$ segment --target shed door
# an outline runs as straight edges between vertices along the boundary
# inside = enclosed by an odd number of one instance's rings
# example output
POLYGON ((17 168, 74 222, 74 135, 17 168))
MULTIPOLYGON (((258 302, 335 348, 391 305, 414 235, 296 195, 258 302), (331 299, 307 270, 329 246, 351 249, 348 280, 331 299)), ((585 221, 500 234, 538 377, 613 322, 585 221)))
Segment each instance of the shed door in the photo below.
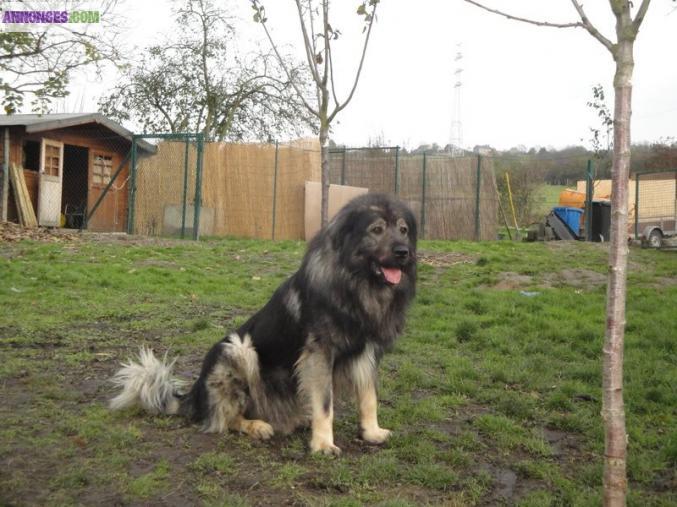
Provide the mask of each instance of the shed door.
POLYGON ((41 144, 40 172, 39 177, 38 220, 39 225, 44 226, 60 226, 60 221, 61 205, 63 174, 63 156, 64 150, 63 143, 56 141, 43 138, 41 144))

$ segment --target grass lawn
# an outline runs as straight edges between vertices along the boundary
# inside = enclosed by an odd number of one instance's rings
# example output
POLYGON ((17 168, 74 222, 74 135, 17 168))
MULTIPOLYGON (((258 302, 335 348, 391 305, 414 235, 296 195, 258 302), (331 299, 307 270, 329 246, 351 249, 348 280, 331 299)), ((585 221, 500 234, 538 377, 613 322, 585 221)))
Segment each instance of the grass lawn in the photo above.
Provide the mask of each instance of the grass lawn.
MULTIPOLYGON (((176 375, 191 379, 208 347, 248 317, 299 264, 304 243, 237 240, 189 241, 93 238, 73 241, 0 243, 0 505, 195 505, 518 505, 600 505, 603 440, 601 418, 601 353, 604 325, 606 254, 604 245, 559 242, 547 244, 421 242, 419 293, 403 336, 381 365, 381 424, 395 433, 383 448, 367 446, 357 438, 357 419, 351 399, 338 404, 335 430, 337 443, 345 453, 339 458, 309 456, 307 430, 263 444, 236 434, 206 435, 177 418, 145 415, 137 411, 111 412, 105 407, 113 388, 107 381, 119 364, 145 343, 179 358, 176 375)), ((631 250, 625 362, 627 424, 629 436, 629 506, 676 505, 677 501, 677 373, 676 362, 677 254, 635 249, 631 250)))

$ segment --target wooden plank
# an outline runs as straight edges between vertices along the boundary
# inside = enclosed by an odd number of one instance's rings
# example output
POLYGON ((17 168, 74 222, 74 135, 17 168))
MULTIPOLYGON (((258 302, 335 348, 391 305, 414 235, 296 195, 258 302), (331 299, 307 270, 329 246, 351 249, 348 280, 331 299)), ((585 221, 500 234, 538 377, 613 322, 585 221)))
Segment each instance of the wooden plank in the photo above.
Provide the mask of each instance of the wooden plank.
POLYGON ((37 227, 38 223, 26 183, 23 168, 19 165, 18 170, 19 179, 22 190, 24 194, 24 202, 26 209, 25 209, 27 220, 29 227, 37 227))
POLYGON ((15 204, 20 225, 25 226, 24 212, 23 214, 24 208, 22 201, 23 195, 21 191, 20 187, 18 183, 18 179, 16 175, 17 171, 15 164, 11 164, 10 167, 10 173, 9 173, 14 193, 15 204))
POLYGON ((28 207, 26 202, 25 181, 22 168, 19 166, 15 166, 15 176, 17 183, 17 187, 20 193, 20 198, 23 220, 24 222, 23 224, 26 228, 31 226, 30 218, 28 214, 28 207))
POLYGON ((21 199, 22 213, 24 220, 24 227, 33 227, 34 225, 31 220, 29 209, 30 207, 32 212, 32 207, 30 203, 30 199, 27 199, 27 189, 24 176, 23 174, 23 170, 21 166, 15 166, 15 176, 17 180, 17 187, 21 194, 21 199))
POLYGON ((20 180, 21 184, 25 199, 24 198, 24 203, 26 207, 26 211, 27 221, 30 227, 37 227, 38 225, 37 220, 28 189, 26 183, 23 168, 19 167, 20 180))
POLYGON ((37 227, 37 221, 25 180, 22 167, 12 163, 10 169, 10 174, 12 178, 13 187, 15 191, 15 199, 21 225, 28 227, 37 227))

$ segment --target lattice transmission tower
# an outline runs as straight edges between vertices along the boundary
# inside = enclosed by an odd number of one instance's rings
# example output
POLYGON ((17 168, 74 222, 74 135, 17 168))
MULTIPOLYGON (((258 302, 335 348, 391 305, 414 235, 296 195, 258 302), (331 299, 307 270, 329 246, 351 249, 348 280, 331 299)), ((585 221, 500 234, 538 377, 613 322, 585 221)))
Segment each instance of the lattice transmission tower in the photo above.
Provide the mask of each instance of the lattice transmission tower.
POLYGON ((463 72, 462 63, 463 56, 462 49, 462 45, 458 42, 456 53, 454 59, 453 85, 452 116, 450 135, 450 143, 453 156, 459 156, 463 154, 463 132, 461 108, 462 72, 463 72))

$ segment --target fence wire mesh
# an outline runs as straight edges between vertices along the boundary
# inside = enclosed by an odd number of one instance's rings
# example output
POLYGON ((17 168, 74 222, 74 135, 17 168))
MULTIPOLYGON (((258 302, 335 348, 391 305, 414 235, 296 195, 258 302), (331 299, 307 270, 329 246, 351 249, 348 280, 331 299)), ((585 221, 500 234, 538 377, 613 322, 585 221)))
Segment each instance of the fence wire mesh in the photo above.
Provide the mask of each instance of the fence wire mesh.
POLYGON ((498 200, 496 186, 491 159, 475 155, 456 157, 446 154, 407 153, 397 148, 381 148, 335 149, 330 151, 330 183, 362 187, 375 191, 396 194, 410 205, 420 225, 421 237, 432 239, 496 239, 498 224, 497 220, 498 200))
POLYGON ((132 176, 135 186, 131 193, 129 232, 152 236, 196 237, 203 229, 208 228, 215 219, 209 212, 201 209, 201 193, 197 183, 200 176, 199 158, 200 142, 195 136, 164 139, 145 136, 146 141, 161 141, 156 144, 157 153, 150 155, 140 154, 138 148, 132 157, 135 161, 132 176), (196 214, 199 220, 196 225, 196 214))
POLYGON ((196 187, 198 175, 196 160, 199 151, 194 142, 189 142, 187 152, 185 142, 165 141, 158 145, 158 154, 139 161, 137 173, 137 186, 134 217, 135 231, 142 234, 159 235, 176 235, 181 229, 179 219, 183 217, 184 201, 186 204, 186 235, 192 234, 194 211, 199 209, 199 231, 201 236, 230 236, 275 239, 302 239, 304 235, 304 193, 305 181, 319 181, 320 151, 316 144, 302 141, 284 144, 208 143, 204 145, 200 188, 196 187), (198 207, 194 198, 199 194, 198 207))
POLYGON ((509 156, 500 154, 491 156, 493 163, 500 202, 499 211, 501 236, 506 235, 506 227, 514 234, 515 229, 521 230, 533 224, 543 222, 545 218, 555 207, 566 205, 585 207, 585 184, 588 155, 584 153, 567 156, 551 156, 519 155, 509 156))

